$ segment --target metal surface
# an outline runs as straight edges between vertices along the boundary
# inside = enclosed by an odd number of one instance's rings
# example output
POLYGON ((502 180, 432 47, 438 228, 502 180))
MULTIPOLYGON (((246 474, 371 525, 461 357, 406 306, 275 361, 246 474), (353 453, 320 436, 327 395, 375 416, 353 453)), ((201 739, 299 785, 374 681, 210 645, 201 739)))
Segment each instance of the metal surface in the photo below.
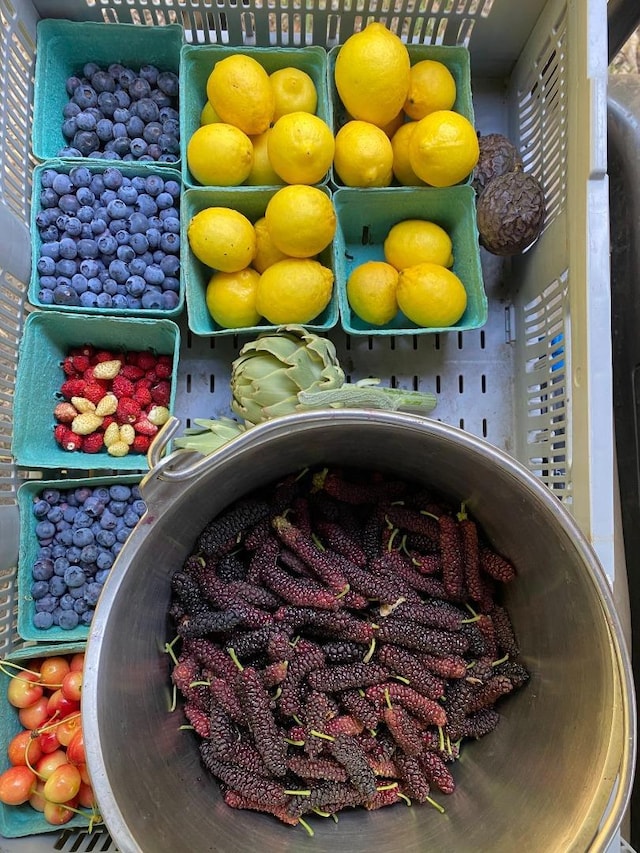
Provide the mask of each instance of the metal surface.
POLYGON ((640 24, 640 10, 637 0, 608 0, 607 7, 608 41, 608 54, 610 63, 624 45, 635 30, 640 24))
POLYGON ((163 481, 165 471, 194 461, 193 454, 174 454, 163 461, 142 483, 149 511, 126 544, 105 587, 94 621, 86 658, 83 719, 90 772, 110 832, 121 851, 196 851, 328 853, 338 846, 359 853, 396 849, 448 853, 526 850, 580 853, 605 850, 622 818, 633 776, 635 713, 629 663, 606 577, 588 543, 562 505, 522 466, 487 443, 446 425, 405 414, 345 411, 290 416, 255 427, 207 459, 205 467, 184 484, 163 481), (445 816, 429 808, 395 808, 383 813, 347 813, 337 823, 319 820, 313 840, 261 814, 234 812, 223 805, 217 787, 202 770, 191 733, 179 731, 181 713, 170 713, 169 661, 165 653, 170 576, 190 552, 195 539, 208 520, 241 495, 307 465, 331 463, 371 467, 374 458, 376 468, 415 480, 465 502, 497 548, 516 562, 520 574, 505 596, 532 676, 529 685, 503 705, 503 718, 495 735, 467 746, 455 769, 458 791, 444 800, 445 816), (123 754, 121 743, 135 740, 135 748, 123 754))

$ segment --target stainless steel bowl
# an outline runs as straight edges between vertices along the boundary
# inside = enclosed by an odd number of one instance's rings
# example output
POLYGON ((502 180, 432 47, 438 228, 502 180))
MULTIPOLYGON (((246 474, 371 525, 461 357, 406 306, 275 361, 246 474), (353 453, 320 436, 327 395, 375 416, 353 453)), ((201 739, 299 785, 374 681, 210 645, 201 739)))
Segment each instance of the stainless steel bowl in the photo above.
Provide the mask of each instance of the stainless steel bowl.
POLYGON ((107 826, 121 851, 261 853, 332 853, 337 847, 359 853, 394 850, 451 853, 528 850, 536 853, 605 851, 620 823, 630 794, 635 756, 634 698, 629 662, 605 575, 589 545, 566 510, 548 490, 514 460, 481 440, 437 422, 402 414, 345 410, 283 417, 254 428, 205 460, 190 454, 173 454, 155 466, 142 484, 149 509, 117 559, 96 612, 87 651, 83 719, 89 769, 107 826), (206 522, 240 496, 284 474, 314 464, 352 465, 378 469, 420 482, 466 502, 495 545, 517 565, 519 576, 508 588, 506 602, 517 630, 524 661, 533 675, 527 686, 502 704, 503 719, 494 734, 467 745, 454 768, 458 788, 452 796, 440 798, 447 811, 443 816, 429 806, 346 812, 337 823, 317 818, 314 839, 265 815, 231 810, 221 800, 217 786, 201 768, 192 733, 180 731, 180 713, 170 713, 169 661, 164 653, 171 574, 185 559, 206 522))

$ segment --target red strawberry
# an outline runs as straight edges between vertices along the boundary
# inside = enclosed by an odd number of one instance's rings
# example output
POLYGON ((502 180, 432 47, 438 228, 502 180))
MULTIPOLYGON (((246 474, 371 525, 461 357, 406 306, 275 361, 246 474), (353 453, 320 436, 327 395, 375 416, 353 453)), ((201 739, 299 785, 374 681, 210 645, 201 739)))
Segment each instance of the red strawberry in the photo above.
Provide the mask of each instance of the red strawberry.
POLYGON ((83 445, 82 448, 85 453, 96 453, 100 451, 104 445, 103 431, 96 431, 84 437, 83 445))
POLYGON ((158 380, 158 376, 154 367, 151 369, 147 370, 145 374, 145 378, 151 385, 155 384, 158 380))
POLYGON ((154 425, 146 416, 141 418, 134 423, 134 429, 137 434, 141 434, 147 436, 154 436, 158 431, 158 427, 154 425))
POLYGON ((143 409, 150 405, 153 402, 150 390, 147 386, 136 383, 134 391, 132 395, 133 399, 139 403, 143 409))
POLYGON ((93 382, 94 378, 93 367, 88 367, 83 373, 83 379, 88 382, 93 382))
POLYGON ((70 424, 78 413, 74 406, 68 402, 62 402, 57 404, 54 410, 54 416, 59 423, 66 424, 70 424))
POLYGON ((83 396, 96 405, 104 397, 107 390, 107 384, 97 380, 93 380, 92 382, 88 382, 85 387, 83 396))
POLYGON ((67 376, 72 377, 77 376, 77 372, 75 368, 73 363, 73 359, 68 355, 62 362, 62 367, 63 371, 67 376))
POLYGON ((81 397, 84 396, 84 391, 87 383, 82 379, 78 378, 73 378, 65 381, 61 386, 60 391, 63 396, 69 400, 75 396, 81 397))
POLYGON ((133 397, 134 393, 134 385, 132 381, 124 377, 119 373, 112 381, 111 389, 117 398, 129 397, 133 397))
POLYGON ((105 350, 101 350, 96 352, 93 358, 93 364, 97 363, 112 360, 116 358, 113 352, 105 350))
POLYGON ((146 371, 154 368, 157 362, 157 357, 150 352, 147 351, 143 352, 138 352, 136 362, 139 367, 146 371))
POLYGON ((109 415, 104 417, 103 422, 100 428, 100 430, 104 432, 112 423, 117 423, 116 419, 113 415, 109 415))
POLYGON ((86 356, 91 359, 95 351, 92 345, 87 344, 79 347, 70 348, 69 352, 69 356, 74 357, 79 355, 86 356))
POLYGON ((128 363, 123 365, 118 375, 135 382, 144 376, 144 370, 135 364, 128 363))
POLYGON ((152 439, 148 436, 139 434, 135 437, 131 447, 132 451, 140 453, 146 453, 149 447, 152 439))
POLYGON ((68 425, 64 424, 58 424, 54 429, 54 436, 58 444, 66 451, 70 451, 81 450, 83 442, 82 436, 78 435, 72 431, 68 425))
POLYGON ((169 406, 171 389, 169 381, 164 380, 160 381, 151 388, 151 393, 153 401, 158 405, 169 406))
POLYGON ((159 361, 155 368, 156 376, 160 379, 169 379, 172 374, 172 366, 171 362, 163 362, 159 361))
POLYGON ((79 374, 83 374, 91 365, 90 359, 88 355, 83 354, 81 355, 76 355, 72 357, 72 362, 74 367, 79 374))
POLYGON ((132 424, 141 416, 141 406, 137 401, 129 397, 120 398, 116 412, 116 419, 120 424, 128 423, 132 424))

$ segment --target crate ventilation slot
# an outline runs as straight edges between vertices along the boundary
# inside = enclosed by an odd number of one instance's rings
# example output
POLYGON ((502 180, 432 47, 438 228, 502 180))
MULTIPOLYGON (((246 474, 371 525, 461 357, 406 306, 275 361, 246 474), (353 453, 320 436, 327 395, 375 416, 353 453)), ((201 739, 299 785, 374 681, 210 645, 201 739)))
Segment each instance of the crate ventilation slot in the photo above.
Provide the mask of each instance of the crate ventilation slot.
POLYGON ((569 342, 567 338, 568 294, 568 273, 566 272, 545 289, 541 295, 524 307, 523 314, 526 354, 526 383, 528 428, 527 433, 527 465, 564 503, 571 503, 570 486, 567 469, 567 461, 570 456, 567 425, 567 387, 569 342))
POLYGON ((525 170, 533 173, 543 184, 547 208, 545 230, 566 207, 567 185, 567 95, 566 21, 564 13, 551 32, 522 86, 518 88, 517 97, 519 136, 519 146, 525 170))
POLYGON ((97 830, 89 834, 84 831, 73 831, 68 830, 61 832, 52 848, 60 853, 118 853, 118 849, 115 843, 107 832, 97 830))

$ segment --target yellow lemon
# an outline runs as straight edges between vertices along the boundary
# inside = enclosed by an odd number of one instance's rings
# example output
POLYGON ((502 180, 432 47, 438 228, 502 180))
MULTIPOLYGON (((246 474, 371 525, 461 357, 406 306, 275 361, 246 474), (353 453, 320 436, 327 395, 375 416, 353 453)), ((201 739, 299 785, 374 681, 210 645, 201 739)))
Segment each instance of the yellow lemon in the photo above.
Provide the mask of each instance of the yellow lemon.
POLYGON ((456 324, 463 316, 467 303, 467 295, 463 283, 454 273, 440 265, 429 263, 422 263, 405 269, 399 272, 396 294, 399 307, 408 319, 420 326, 430 328, 450 327, 456 324))
POLYGON ((209 280, 206 291, 206 303, 208 311, 217 324, 224 328, 239 328, 257 325, 262 317, 256 310, 256 295, 260 275, 255 269, 246 268, 235 272, 215 272, 209 280))
POLYGON ((315 184, 323 179, 333 161, 335 142, 331 129, 322 119, 308 112, 298 111, 283 116, 276 121, 269 136, 267 145, 269 158, 275 171, 287 184, 315 184))
POLYGON ((350 36, 340 48, 336 58, 334 77, 337 90, 344 106, 353 118, 370 122, 381 127, 392 121, 404 107, 409 87, 410 61, 408 51, 401 39, 380 23, 374 22, 361 31, 350 36))
POLYGON ((381 126, 381 128, 384 132, 390 139, 394 136, 397 131, 403 124, 405 120, 405 114, 402 110, 393 120, 381 126))
POLYGON ((417 122, 409 143, 409 154, 411 166, 417 175, 428 184, 439 187, 451 186, 460 182, 469 175, 479 160, 479 146, 476 132, 472 124, 463 116, 453 111, 443 110, 431 113, 417 122))
POLYGON ((448 234, 442 227, 431 221, 416 219, 408 219, 398 223, 391 228, 384 242, 384 249, 385 259, 398 270, 424 262, 428 262, 451 268, 453 263, 452 242, 448 234))
POLYGON ((456 85, 454 77, 446 66, 441 62, 427 59, 418 62, 412 66, 410 72, 409 91, 404 106, 405 113, 414 120, 418 120, 430 113, 442 110, 451 110, 456 100, 456 85))
POLYGON ((254 227, 247 217, 232 208, 224 207, 210 207, 199 212, 190 221, 187 232, 190 248, 198 259, 211 268, 226 272, 236 272, 250 265, 256 250, 256 237, 254 227))
POLYGON ((388 187, 392 180, 393 149, 389 137, 376 125, 363 121, 355 120, 347 123, 336 133, 335 144, 334 168, 342 183, 351 187, 388 187))
POLYGON ((312 78, 304 70, 293 67, 287 67, 274 71, 269 75, 275 98, 275 108, 273 118, 274 122, 283 115, 294 112, 302 111, 315 114, 317 106, 317 91, 312 78))
POLYGON ((391 138, 392 149, 393 153, 393 163, 392 167, 394 176, 399 183, 404 186, 425 186, 425 182, 420 179, 414 172, 409 159, 409 142, 415 128, 417 122, 409 121, 402 124, 391 138))
POLYGON ((246 55, 237 53, 216 62, 206 84, 207 96, 214 109, 223 121, 236 126, 249 136, 260 134, 268 128, 272 120, 275 106, 275 97, 267 72, 258 61, 246 55))
POLYGON ((336 216, 330 197, 318 188, 304 185, 290 185, 278 190, 268 202, 265 213, 265 219, 273 244, 286 255, 296 258, 309 258, 316 255, 329 245, 334 236, 336 227, 336 216))
POLYGON ((203 107, 200 116, 200 126, 208 124, 216 123, 221 121, 220 117, 218 116, 210 102, 208 100, 203 107))
POLYGON ((398 310, 396 295, 398 272, 394 267, 384 261, 368 261, 353 269, 347 281, 346 293, 349 304, 354 313, 361 319, 367 323, 380 326, 384 325, 394 318, 398 310))
POLYGON ((265 185, 282 185, 284 182, 272 167, 268 153, 268 138, 271 132, 270 128, 263 133, 257 136, 250 137, 253 148, 253 161, 251 170, 245 182, 246 185, 254 186, 265 185))
POLYGON ((314 259, 287 258, 270 266, 261 274, 258 286, 256 300, 256 308, 269 322, 276 325, 292 323, 308 323, 319 315, 327 306, 331 298, 333 286, 333 272, 314 259))
POLYGON ((272 241, 271 236, 267 227, 265 217, 260 217, 254 224, 254 228, 256 236, 256 251, 252 263, 254 269, 261 273, 270 266, 275 263, 289 256, 276 248, 272 241))
POLYGON ((187 144, 187 164, 193 176, 200 184, 210 186, 236 186, 244 182, 250 173, 253 161, 253 146, 248 136, 235 126, 224 123, 210 123, 202 126, 195 131, 187 144))

